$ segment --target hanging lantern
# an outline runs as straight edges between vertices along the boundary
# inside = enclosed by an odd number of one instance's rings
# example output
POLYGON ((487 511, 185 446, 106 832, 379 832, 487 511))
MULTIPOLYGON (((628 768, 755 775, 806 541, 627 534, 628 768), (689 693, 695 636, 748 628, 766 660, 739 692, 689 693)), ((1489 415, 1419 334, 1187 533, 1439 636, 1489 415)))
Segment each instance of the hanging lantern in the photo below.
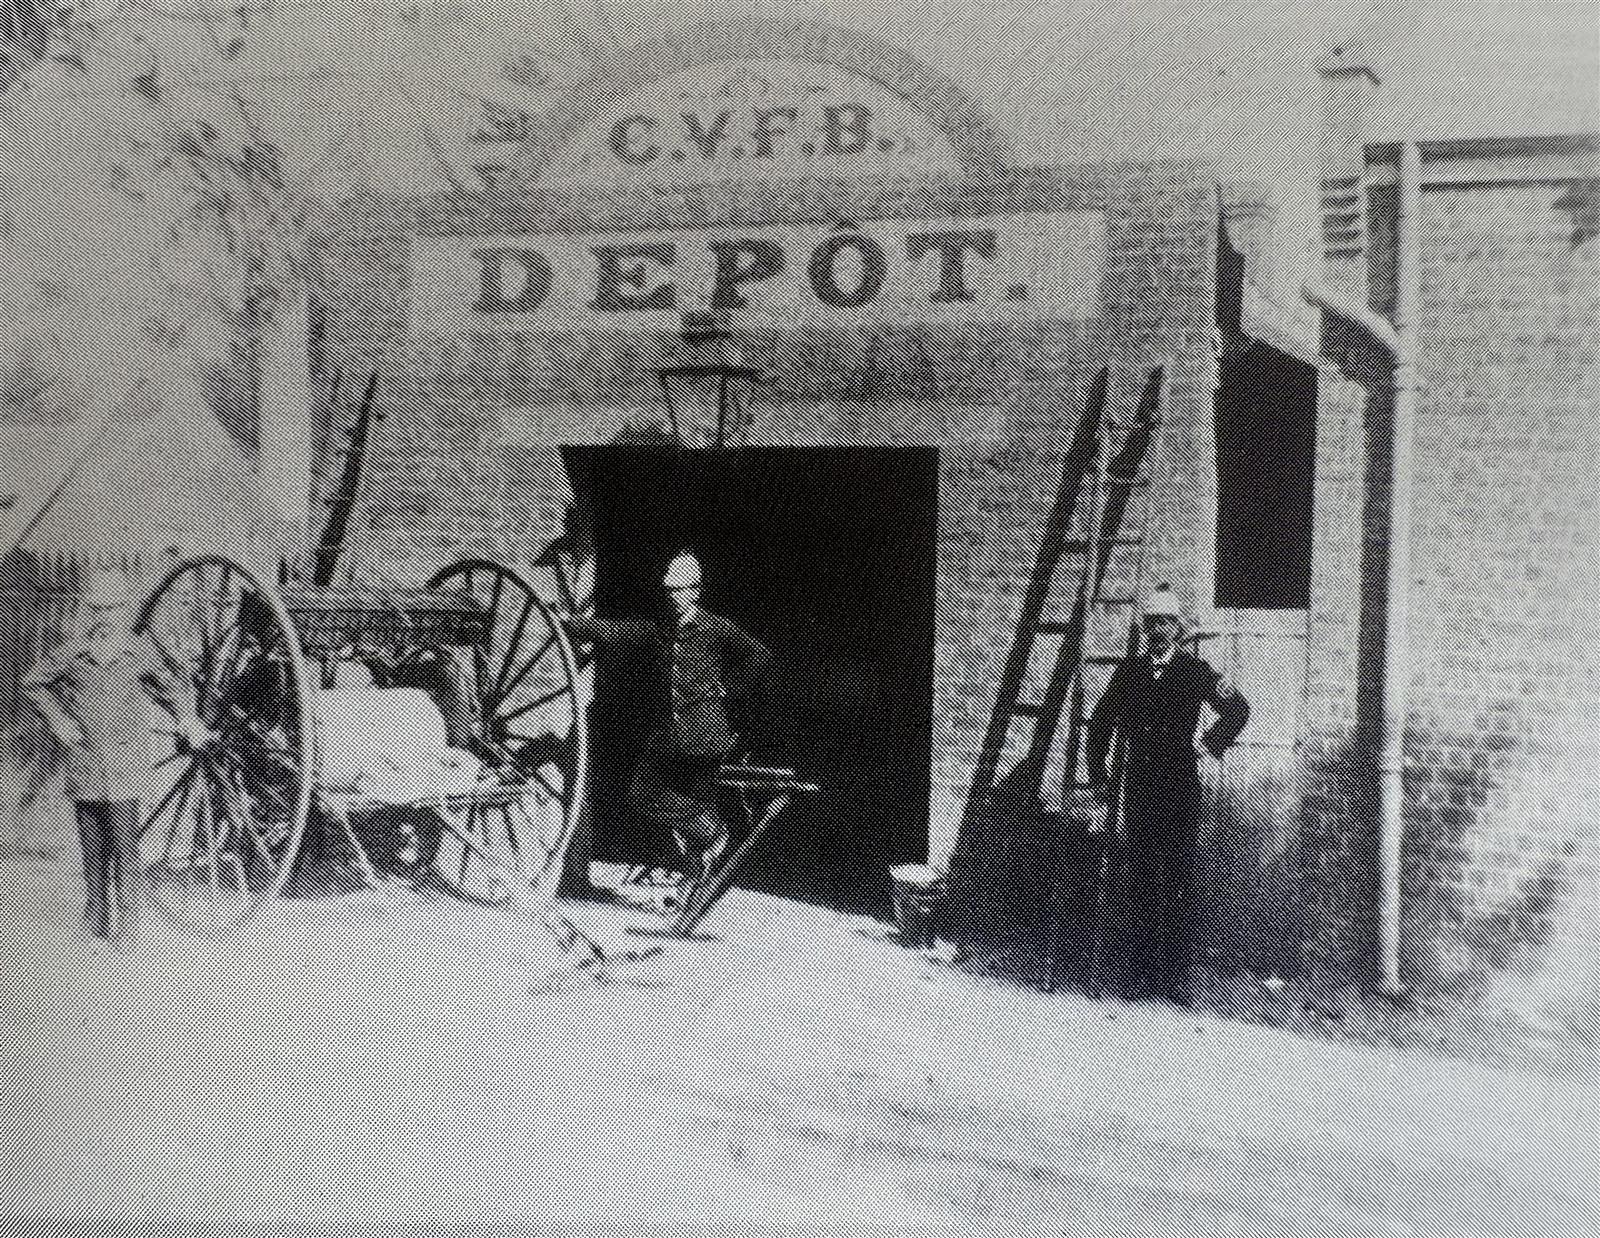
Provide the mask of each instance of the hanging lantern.
POLYGON ((709 316, 685 315, 680 341, 678 363, 661 368, 658 373, 667 407, 672 434, 681 446, 720 449, 750 426, 752 390, 765 379, 758 369, 746 364, 734 336, 709 316))

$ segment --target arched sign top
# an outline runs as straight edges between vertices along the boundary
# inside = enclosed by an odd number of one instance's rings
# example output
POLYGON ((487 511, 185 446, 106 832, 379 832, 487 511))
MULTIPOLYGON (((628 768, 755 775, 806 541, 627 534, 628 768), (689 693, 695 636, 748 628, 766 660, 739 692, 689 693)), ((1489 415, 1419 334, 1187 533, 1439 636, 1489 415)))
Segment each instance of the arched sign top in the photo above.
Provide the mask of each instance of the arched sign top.
MULTIPOLYGON (((662 150, 647 131, 656 119, 621 116, 631 101, 692 72, 741 61, 771 64, 809 64, 859 78, 903 102, 942 137, 962 175, 978 180, 1004 170, 1010 163, 1005 144, 986 117, 952 81, 902 51, 872 37, 824 23, 784 26, 710 21, 676 35, 647 41, 612 56, 605 71, 566 92, 530 137, 525 166, 532 182, 567 159, 572 143, 602 119, 616 117, 623 130, 609 135, 610 154, 624 162, 651 163, 662 150)), ((866 138, 859 115, 836 103, 819 108, 815 136, 802 145, 822 152, 831 138, 846 153, 866 138)), ((777 136, 793 137, 788 108, 752 109, 746 144, 773 152, 777 136)), ((716 127, 718 115, 697 115, 664 158, 678 151, 690 156, 722 148, 716 127)), ((885 137, 883 151, 894 150, 895 137, 885 137)))
POLYGON ((856 176, 879 182, 905 176, 960 178, 964 169, 959 155, 944 132, 907 101, 874 82, 830 66, 775 60, 732 60, 663 77, 634 92, 581 129, 539 179, 544 186, 566 183, 623 191, 632 186, 700 185, 757 179, 856 176))
POLYGON ((1104 209, 1019 203, 1004 146, 984 117, 953 84, 909 56, 870 38, 823 24, 777 27, 705 24, 614 56, 605 72, 562 93, 545 110, 493 135, 521 182, 491 183, 502 167, 477 167, 495 201, 464 201, 414 238, 409 291, 411 321, 441 332, 672 332, 687 313, 706 313, 782 333, 808 322, 848 331, 889 326, 980 327, 1017 319, 1086 323, 1098 310, 1108 247, 1104 209), (725 200, 724 216, 713 222, 701 208, 725 200))

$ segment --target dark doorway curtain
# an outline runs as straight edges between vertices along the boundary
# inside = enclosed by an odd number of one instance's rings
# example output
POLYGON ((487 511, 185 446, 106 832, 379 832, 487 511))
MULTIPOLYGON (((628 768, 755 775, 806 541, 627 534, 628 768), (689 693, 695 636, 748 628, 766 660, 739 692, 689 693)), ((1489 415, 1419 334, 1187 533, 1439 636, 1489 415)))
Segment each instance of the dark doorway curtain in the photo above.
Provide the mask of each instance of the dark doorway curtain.
MULTIPOLYGON (((823 787, 822 794, 791 809, 753 855, 738 884, 852 910, 883 912, 889 900, 888 864, 927 855, 938 470, 936 449, 767 448, 720 452, 611 446, 563 449, 573 487, 593 504, 597 558, 597 609, 601 615, 660 614, 662 569, 675 551, 689 547, 705 565, 705 607, 733 618, 772 648, 775 658, 766 693, 740 721, 747 738, 774 764, 791 765, 823 787)), ((648 669, 610 656, 600 662, 593 716, 598 854, 617 861, 637 857, 642 840, 622 808, 627 776, 646 731, 641 705, 648 669)))

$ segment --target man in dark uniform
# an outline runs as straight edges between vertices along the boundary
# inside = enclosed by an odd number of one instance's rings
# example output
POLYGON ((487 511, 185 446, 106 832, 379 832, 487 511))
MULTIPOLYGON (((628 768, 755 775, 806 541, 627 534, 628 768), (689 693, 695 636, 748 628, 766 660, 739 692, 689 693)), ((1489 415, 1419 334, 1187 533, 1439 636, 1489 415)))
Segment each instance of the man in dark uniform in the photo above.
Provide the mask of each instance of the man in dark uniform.
POLYGON ((1118 664, 1090 719, 1086 751, 1090 780, 1106 803, 1115 796, 1107 763, 1114 732, 1125 744, 1123 785, 1132 949, 1130 998, 1156 997, 1190 1007, 1190 973, 1196 929, 1195 877, 1202 794, 1199 761, 1219 759, 1240 733, 1249 716, 1248 702, 1203 660, 1176 647, 1181 624, 1176 598, 1164 584, 1153 592, 1144 610, 1145 652, 1118 664), (1203 735, 1198 733, 1202 705, 1216 712, 1216 719, 1203 735))
POLYGON ((661 621, 570 616, 565 623, 572 636, 606 647, 632 647, 646 652, 654 669, 650 703, 651 727, 644 754, 635 766, 629 794, 630 808, 648 825, 671 837, 695 870, 692 876, 705 877, 727 845, 728 827, 717 807, 717 780, 722 764, 739 742, 728 715, 728 699, 752 691, 771 662, 770 650, 731 620, 701 609, 702 569, 696 557, 684 551, 673 558, 663 578, 672 613, 661 621))

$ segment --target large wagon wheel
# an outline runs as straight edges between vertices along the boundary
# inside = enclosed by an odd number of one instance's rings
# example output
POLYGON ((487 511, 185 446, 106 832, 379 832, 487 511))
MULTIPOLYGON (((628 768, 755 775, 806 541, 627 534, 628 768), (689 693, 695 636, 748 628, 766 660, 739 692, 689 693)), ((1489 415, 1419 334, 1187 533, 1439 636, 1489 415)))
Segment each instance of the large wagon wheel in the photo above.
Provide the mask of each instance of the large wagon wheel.
POLYGON ((298 638, 279 598, 246 569, 224 557, 208 556, 179 563, 156 587, 139 615, 134 631, 153 649, 168 681, 152 693, 159 704, 153 794, 141 813, 140 858, 148 890, 159 906, 183 926, 205 932, 224 932, 245 922, 281 889, 290 872, 305 828, 312 787, 312 728, 304 660, 298 638), (203 725, 204 735, 186 736, 177 718, 188 709, 203 725), (174 692, 185 697, 175 711, 164 697, 174 692))
POLYGON ((482 902, 501 903, 514 896, 506 877, 514 873, 521 885, 553 896, 587 792, 587 705, 572 647, 558 620, 521 573, 487 560, 465 560, 441 571, 429 583, 429 588, 461 598, 487 617, 484 638, 471 649, 473 710, 486 743, 508 756, 523 795, 483 796, 462 808, 441 810, 443 829, 434 872, 459 893, 482 902))

